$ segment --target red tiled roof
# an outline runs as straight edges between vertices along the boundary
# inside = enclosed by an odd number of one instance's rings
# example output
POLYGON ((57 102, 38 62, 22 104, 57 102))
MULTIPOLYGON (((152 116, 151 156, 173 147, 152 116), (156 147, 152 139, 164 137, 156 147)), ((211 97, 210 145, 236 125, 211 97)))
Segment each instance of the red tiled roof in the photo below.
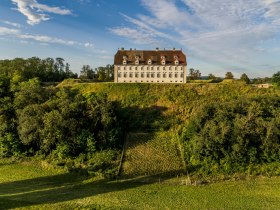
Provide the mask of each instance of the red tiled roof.
POLYGON ((126 56, 127 58, 127 64, 135 64, 135 57, 139 55, 139 65, 147 65, 148 60, 151 59, 153 65, 161 65, 161 56, 165 56, 166 61, 166 65, 170 65, 174 64, 175 58, 174 60, 174 56, 177 56, 179 61, 179 65, 187 65, 186 55, 180 50, 118 50, 118 51, 115 56, 114 60, 114 64, 117 65, 122 65, 123 63, 123 57, 126 56))

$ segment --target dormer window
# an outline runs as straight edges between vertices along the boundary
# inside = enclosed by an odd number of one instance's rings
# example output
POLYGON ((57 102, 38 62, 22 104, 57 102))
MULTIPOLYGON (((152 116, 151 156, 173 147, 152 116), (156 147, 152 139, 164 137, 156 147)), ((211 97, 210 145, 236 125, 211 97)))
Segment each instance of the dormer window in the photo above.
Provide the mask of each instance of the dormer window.
POLYGON ((140 58, 137 54, 135 57, 135 65, 139 65, 139 60, 140 58))
POLYGON ((174 63, 175 65, 179 65, 179 60, 177 55, 174 55, 174 63))
POLYGON ((166 64, 166 61, 165 56, 161 56, 161 64, 164 65, 166 64))
POLYGON ((126 65, 127 63, 127 56, 123 56, 123 65, 126 65))
POLYGON ((148 61, 149 66, 150 65, 152 64, 152 60, 150 58, 148 61))

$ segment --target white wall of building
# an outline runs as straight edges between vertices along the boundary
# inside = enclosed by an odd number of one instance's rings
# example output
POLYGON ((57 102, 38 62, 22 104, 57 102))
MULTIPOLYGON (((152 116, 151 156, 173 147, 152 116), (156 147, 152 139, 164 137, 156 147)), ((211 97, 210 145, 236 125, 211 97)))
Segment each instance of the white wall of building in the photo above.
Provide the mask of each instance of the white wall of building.
POLYGON ((115 79, 114 81, 118 83, 186 83, 186 78, 187 72, 186 66, 180 65, 145 65, 115 65, 115 70, 114 68, 115 75, 115 79))

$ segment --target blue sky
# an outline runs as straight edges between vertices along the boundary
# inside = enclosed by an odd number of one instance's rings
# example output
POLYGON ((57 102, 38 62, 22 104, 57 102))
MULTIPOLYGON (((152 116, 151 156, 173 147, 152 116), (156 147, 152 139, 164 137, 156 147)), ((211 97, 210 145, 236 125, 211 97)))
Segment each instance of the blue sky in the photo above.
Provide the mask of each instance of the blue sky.
POLYGON ((189 68, 199 69, 204 76, 213 73, 218 76, 224 76, 225 72, 230 71, 238 78, 244 72, 250 77, 260 77, 269 76, 280 70, 280 0, 274 0, 149 0, 62 0, 58 1, 50 0, 0 0, 0 59, 11 59, 17 57, 26 58, 36 56, 43 58, 50 57, 61 57, 71 64, 71 70, 78 73, 84 63, 96 67, 113 63, 113 58, 118 48, 155 49, 156 47, 170 49, 174 47, 178 49, 182 48, 187 56, 189 68))

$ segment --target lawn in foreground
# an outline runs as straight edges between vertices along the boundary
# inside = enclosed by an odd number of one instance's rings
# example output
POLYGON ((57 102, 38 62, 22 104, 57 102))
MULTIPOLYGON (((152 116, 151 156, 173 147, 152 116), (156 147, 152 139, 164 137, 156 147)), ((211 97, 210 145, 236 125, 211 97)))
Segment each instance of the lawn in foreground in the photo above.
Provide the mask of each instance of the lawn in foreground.
POLYGON ((118 181, 111 181, 98 178, 91 178, 72 173, 73 174, 66 173, 60 170, 51 169, 47 170, 40 167, 33 163, 12 163, 6 160, 0 162, 0 209, 20 208, 37 209, 72 209, 76 208, 101 209, 105 208, 112 209, 280 209, 280 177, 266 178, 258 178, 249 180, 227 181, 200 186, 192 186, 180 185, 182 178, 168 179, 149 177, 143 177, 118 181))

